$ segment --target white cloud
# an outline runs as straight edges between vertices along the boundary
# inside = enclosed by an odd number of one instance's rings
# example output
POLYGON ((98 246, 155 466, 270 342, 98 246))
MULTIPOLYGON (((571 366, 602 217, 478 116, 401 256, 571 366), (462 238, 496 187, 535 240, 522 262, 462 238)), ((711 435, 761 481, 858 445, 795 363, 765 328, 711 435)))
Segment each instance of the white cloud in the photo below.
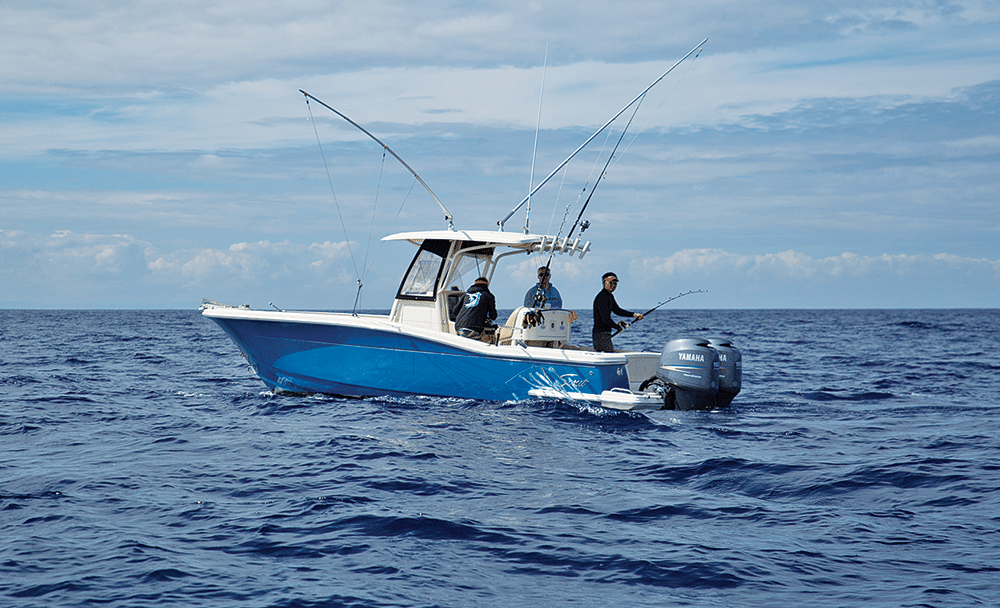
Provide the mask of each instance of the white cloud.
POLYGON ((0 246, 7 250, 10 258, 19 258, 26 268, 44 268, 46 272, 63 279, 83 275, 117 275, 130 274, 145 264, 145 256, 151 245, 129 235, 77 234, 67 230, 59 231, 47 236, 34 235, 19 231, 0 230, 0 246))
MULTIPOLYGON (((60 298, 63 306, 86 301, 130 302, 138 298, 144 306, 165 302, 193 302, 206 295, 221 300, 245 301, 280 296, 286 306, 350 307, 358 281, 345 242, 300 244, 293 241, 240 242, 223 249, 203 248, 158 252, 153 245, 127 235, 76 234, 67 230, 44 236, 19 230, 0 230, 0 252, 3 256, 0 279, 7 289, 1 304, 27 301, 44 306, 49 298, 60 298)), ((861 255, 849 252, 820 258, 792 250, 754 254, 740 254, 716 248, 685 249, 666 256, 639 256, 632 260, 623 297, 631 301, 662 299, 664 285, 683 289, 708 289, 711 295, 681 305, 713 307, 990 306, 1000 294, 1000 259, 976 258, 947 253, 932 255, 893 254, 861 255)), ((587 303, 593 294, 593 278, 610 267, 623 268, 628 260, 588 257, 582 264, 557 257, 553 266, 557 284, 568 302, 587 303)), ((527 257, 501 269, 495 288, 504 305, 511 305, 534 280, 534 268, 545 260, 527 257)), ((388 307, 403 261, 396 259, 367 282, 365 295, 375 307, 388 307)))
POLYGON ((302 275, 306 270, 319 268, 323 265, 315 262, 343 260, 348 257, 346 244, 329 242, 306 245, 295 243, 289 240, 275 243, 266 240, 252 243, 246 242, 235 243, 225 250, 207 248, 179 250, 159 255, 149 261, 148 267, 155 277, 161 280, 177 280, 186 284, 207 286, 217 283, 235 282, 265 286, 268 281, 287 281, 291 276, 308 281, 314 279, 314 274, 302 275))
POLYGON ((329 260, 345 259, 351 256, 351 248, 356 248, 358 243, 336 242, 327 241, 323 243, 312 243, 308 248, 309 252, 321 259, 316 261, 329 260))
POLYGON ((75 279, 87 276, 99 279, 99 275, 112 275, 135 279, 145 277, 209 286, 216 281, 264 281, 277 279, 284 273, 297 273, 312 266, 317 259, 328 261, 344 261, 349 257, 345 243, 326 242, 303 245, 288 240, 274 243, 267 241, 234 243, 226 249, 203 248, 161 252, 150 243, 125 234, 79 234, 65 229, 49 235, 32 234, 21 230, 0 230, 0 248, 4 253, 3 274, 37 278, 45 276, 55 280, 75 279))
POLYGON ((665 257, 646 257, 635 261, 633 271, 646 276, 676 277, 693 275, 739 277, 804 281, 809 283, 822 282, 849 277, 908 276, 914 278, 933 275, 947 268, 987 279, 1000 280, 1000 259, 971 258, 948 254, 925 255, 887 254, 867 256, 846 252, 836 256, 817 258, 791 250, 782 252, 749 255, 733 253, 718 249, 686 249, 665 257))

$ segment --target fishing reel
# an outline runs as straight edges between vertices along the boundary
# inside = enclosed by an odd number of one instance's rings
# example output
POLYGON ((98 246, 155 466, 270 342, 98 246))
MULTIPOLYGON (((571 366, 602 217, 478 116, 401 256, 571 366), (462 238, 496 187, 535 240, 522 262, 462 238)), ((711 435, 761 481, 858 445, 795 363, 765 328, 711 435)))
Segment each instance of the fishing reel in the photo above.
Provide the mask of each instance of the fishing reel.
POLYGON ((544 324, 544 316, 541 310, 530 310, 523 315, 522 326, 524 328, 536 327, 544 324))

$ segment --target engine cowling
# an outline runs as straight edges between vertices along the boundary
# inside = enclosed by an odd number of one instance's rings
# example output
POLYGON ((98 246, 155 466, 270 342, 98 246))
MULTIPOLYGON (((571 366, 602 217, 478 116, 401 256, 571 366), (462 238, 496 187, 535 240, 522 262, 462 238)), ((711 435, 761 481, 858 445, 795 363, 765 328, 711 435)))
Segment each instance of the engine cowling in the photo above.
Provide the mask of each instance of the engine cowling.
POLYGON ((707 339, 709 345, 717 351, 719 356, 719 388, 716 398, 716 406, 721 407, 729 405, 742 388, 742 354, 732 343, 730 339, 721 337, 712 337, 707 339))
POLYGON ((719 391, 720 375, 719 353, 711 344, 709 340, 698 337, 685 337, 668 341, 663 350, 656 376, 672 389, 665 408, 684 410, 709 409, 716 407, 716 397, 719 391))

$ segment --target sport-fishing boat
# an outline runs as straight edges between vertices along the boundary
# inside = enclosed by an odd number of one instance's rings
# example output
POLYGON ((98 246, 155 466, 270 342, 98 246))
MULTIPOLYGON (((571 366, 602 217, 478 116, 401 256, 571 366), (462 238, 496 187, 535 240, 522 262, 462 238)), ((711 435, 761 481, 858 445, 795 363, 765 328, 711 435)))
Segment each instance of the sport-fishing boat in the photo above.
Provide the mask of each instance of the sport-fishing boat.
POLYGON ((465 293, 458 287, 481 275, 491 278, 500 261, 511 255, 529 253, 587 254, 591 243, 540 235, 487 231, 443 230, 394 234, 383 239, 407 241, 418 246, 388 315, 250 309, 205 302, 202 314, 216 322, 239 347, 254 372, 273 390, 300 393, 322 393, 346 396, 425 395, 504 401, 543 397, 585 401, 617 409, 704 409, 727 405, 740 390, 741 354, 730 342, 722 339, 683 338, 669 341, 663 352, 597 352, 570 344, 571 310, 518 307, 487 341, 467 338, 456 334, 450 303, 465 293))
MULTIPOLYGON (((473 340, 456 332, 452 305, 480 275, 491 280, 498 266, 511 255, 524 254, 585 256, 592 246, 569 232, 566 236, 503 232, 503 220, 499 230, 457 230, 449 213, 421 178, 387 146, 358 124, 304 91, 307 100, 315 100, 366 133, 405 166, 443 208, 449 229, 392 234, 382 240, 410 242, 418 249, 403 276, 389 314, 261 310, 204 300, 201 313, 218 324, 237 345, 253 372, 272 390, 293 393, 319 393, 353 397, 422 395, 501 401, 534 398, 569 399, 622 410, 675 409, 707 409, 727 405, 741 388, 741 354, 730 342, 719 338, 687 337, 669 341, 662 351, 599 352, 570 342, 570 328, 576 314, 568 310, 519 307, 492 334, 473 340)), ((534 189, 533 194, 591 140, 694 51, 695 47, 595 134, 534 189)))

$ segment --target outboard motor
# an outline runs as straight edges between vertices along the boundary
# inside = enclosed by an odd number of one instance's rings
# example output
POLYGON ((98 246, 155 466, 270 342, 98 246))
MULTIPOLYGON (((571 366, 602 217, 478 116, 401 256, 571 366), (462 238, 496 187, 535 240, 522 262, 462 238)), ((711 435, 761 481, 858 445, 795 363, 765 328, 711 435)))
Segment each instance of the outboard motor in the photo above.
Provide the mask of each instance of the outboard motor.
POLYGON ((719 356, 719 388, 716 398, 716 407, 722 407, 729 405, 741 389, 742 377, 742 354, 732 343, 730 339, 721 337, 707 338, 709 345, 717 351, 719 356))
POLYGON ((716 406, 716 396, 719 391, 719 355, 707 339, 690 337, 671 340, 666 344, 662 353, 656 376, 671 389, 666 400, 665 409, 693 410, 700 409, 710 409, 716 406))

